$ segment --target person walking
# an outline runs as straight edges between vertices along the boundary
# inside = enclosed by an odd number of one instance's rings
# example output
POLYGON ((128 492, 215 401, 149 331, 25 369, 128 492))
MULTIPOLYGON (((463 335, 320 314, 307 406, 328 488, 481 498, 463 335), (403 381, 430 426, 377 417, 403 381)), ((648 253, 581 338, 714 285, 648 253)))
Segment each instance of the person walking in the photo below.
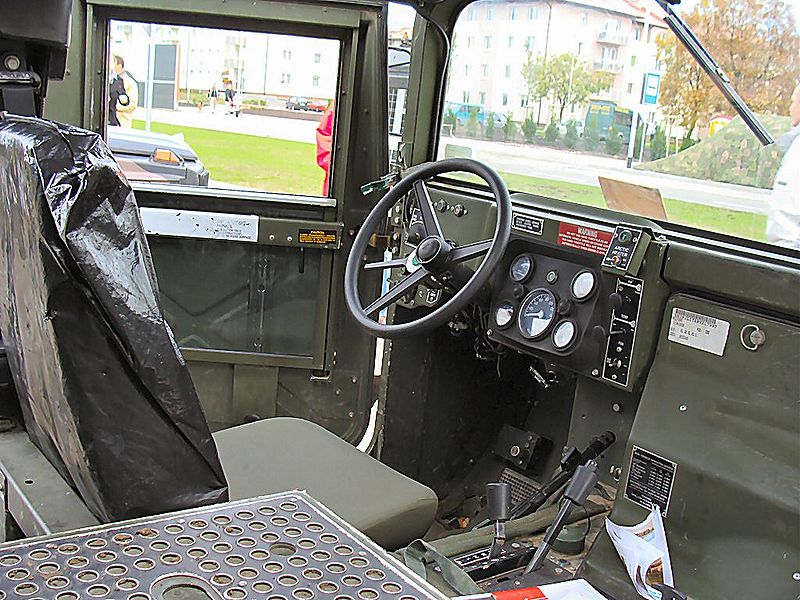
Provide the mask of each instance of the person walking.
POLYGON ((212 114, 214 114, 218 100, 220 94, 216 83, 214 83, 208 95, 209 101, 210 107, 211 105, 212 114))
POLYGON ((791 97, 790 114, 792 130, 785 135, 777 144, 785 143, 788 145, 775 178, 768 211, 766 235, 769 243, 800 250, 800 82, 794 90, 791 97))
POLYGON ((109 110, 109 124, 115 124, 110 121, 113 115, 117 125, 124 128, 132 128, 133 114, 138 105, 138 84, 125 69, 124 59, 118 55, 113 55, 113 62, 112 66, 114 74, 110 84, 110 104, 113 104, 113 111, 109 110))

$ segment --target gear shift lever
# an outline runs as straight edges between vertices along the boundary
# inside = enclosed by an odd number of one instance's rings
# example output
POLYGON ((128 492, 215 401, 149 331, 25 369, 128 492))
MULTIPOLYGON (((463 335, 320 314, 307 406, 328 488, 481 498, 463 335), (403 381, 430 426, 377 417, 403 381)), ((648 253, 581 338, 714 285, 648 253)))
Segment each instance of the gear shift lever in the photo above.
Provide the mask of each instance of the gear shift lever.
POLYGON ((490 558, 495 558, 499 555, 502 545, 506 542, 505 523, 510 517, 511 495, 511 489, 508 483, 500 482, 502 483, 488 483, 486 487, 487 503, 487 518, 494 523, 494 537, 490 552, 490 558))

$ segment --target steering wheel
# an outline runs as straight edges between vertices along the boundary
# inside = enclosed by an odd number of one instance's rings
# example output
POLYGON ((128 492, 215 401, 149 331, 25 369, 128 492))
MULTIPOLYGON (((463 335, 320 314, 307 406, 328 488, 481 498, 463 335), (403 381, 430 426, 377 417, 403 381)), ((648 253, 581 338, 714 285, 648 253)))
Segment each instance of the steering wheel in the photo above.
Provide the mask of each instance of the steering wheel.
POLYGON ((509 192, 504 182, 494 169, 478 161, 464 158, 453 158, 423 164, 406 175, 376 204, 357 233, 346 264, 344 293, 347 308, 360 326, 373 336, 385 338, 398 338, 427 333, 447 322, 470 302, 487 282, 503 256, 510 238, 512 210, 509 192), (459 246, 453 244, 446 239, 431 201, 425 181, 435 176, 451 172, 467 172, 478 176, 488 184, 497 205, 497 217, 494 235, 491 239, 459 246), (362 260, 371 236, 392 207, 413 189, 424 229, 424 237, 408 256, 387 261, 362 264, 362 260), (465 283, 444 303, 431 312, 407 323, 384 325, 377 321, 379 312, 417 289, 420 283, 431 283, 438 287, 453 284, 454 274, 463 272, 466 268, 465 263, 486 254, 475 273, 470 271, 465 283), (358 277, 362 270, 404 269, 405 275, 385 293, 365 307, 361 303, 358 288, 358 277))

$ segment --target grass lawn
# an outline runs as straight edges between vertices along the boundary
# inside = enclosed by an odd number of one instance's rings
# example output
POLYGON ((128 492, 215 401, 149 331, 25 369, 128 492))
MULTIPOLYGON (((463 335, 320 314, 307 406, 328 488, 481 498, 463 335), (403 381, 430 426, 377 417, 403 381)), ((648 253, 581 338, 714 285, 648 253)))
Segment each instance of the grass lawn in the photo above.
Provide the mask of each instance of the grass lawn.
MULTIPOLYGON (((237 134, 220 131, 153 122, 152 131, 171 135, 182 133, 186 142, 191 146, 210 173, 213 180, 267 191, 294 194, 321 195, 324 172, 316 163, 316 145, 312 144, 252 135, 237 134)), ((144 121, 135 120, 132 127, 144 130, 144 121)))
MULTIPOLYGON (((316 148, 313 144, 153 122, 152 131, 170 134, 183 133, 185 141, 195 150, 214 180, 274 192, 317 195, 322 191, 323 171, 316 165, 316 148)), ((698 228, 761 241, 765 240, 766 217, 762 215, 722 209, 666 198, 664 202, 670 221, 698 228)), ((557 181, 504 172, 502 176, 511 190, 532 193, 591 206, 605 207, 602 193, 599 187, 557 181)), ((144 121, 134 121, 134 127, 143 129, 144 121)))

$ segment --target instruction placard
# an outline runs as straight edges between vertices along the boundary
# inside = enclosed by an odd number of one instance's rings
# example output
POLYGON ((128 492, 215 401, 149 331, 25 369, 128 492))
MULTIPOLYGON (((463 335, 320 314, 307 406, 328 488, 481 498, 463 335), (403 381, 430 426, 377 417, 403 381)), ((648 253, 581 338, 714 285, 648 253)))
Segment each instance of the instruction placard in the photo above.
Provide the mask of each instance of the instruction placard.
POLYGON ((337 230, 329 229, 300 229, 298 233, 298 242, 302 244, 323 245, 336 245, 338 240, 337 230))
POLYGON ((676 463, 637 446, 633 446, 624 497, 649 510, 655 506, 660 508, 662 516, 666 517, 677 467, 676 463))

